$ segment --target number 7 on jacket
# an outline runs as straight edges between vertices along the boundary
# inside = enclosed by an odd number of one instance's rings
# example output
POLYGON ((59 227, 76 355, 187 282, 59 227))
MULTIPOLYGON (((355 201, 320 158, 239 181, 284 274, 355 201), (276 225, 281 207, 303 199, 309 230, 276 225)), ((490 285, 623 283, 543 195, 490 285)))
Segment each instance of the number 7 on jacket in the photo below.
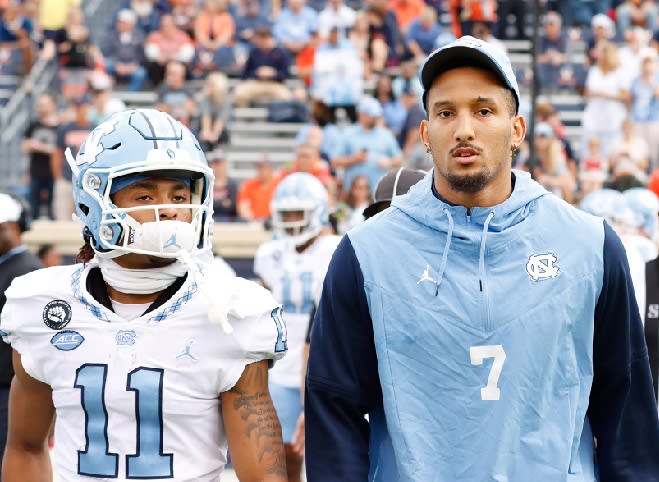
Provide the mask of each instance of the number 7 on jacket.
POLYGON ((494 358, 488 377, 487 385, 481 388, 481 400, 500 400, 500 390, 497 385, 499 378, 501 374, 506 355, 502 345, 483 345, 481 346, 474 346, 470 347, 470 359, 472 365, 482 365, 486 358, 494 358))

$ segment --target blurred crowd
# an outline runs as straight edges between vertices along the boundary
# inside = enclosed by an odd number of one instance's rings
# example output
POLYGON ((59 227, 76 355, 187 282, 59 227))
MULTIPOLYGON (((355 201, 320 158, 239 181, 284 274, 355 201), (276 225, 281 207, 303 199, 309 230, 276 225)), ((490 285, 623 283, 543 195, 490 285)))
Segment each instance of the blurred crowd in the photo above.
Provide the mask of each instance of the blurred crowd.
MULTIPOLYGON (((215 216, 221 221, 268 221, 271 198, 278 181, 293 172, 310 172, 326 186, 339 233, 362 220, 361 210, 368 203, 377 180, 392 167, 405 166, 427 171, 433 165, 418 136, 418 123, 424 116, 417 73, 423 58, 433 50, 466 33, 506 49, 514 40, 530 40, 533 10, 532 1, 450 0, 124 0, 113 2, 114 12, 104 21, 102 33, 86 19, 79 0, 0 0, 0 74, 25 75, 37 57, 53 58, 59 68, 54 89, 34 99, 34 114, 21 146, 29 161, 25 189, 36 217, 69 220, 73 211, 70 176, 64 153, 69 147, 74 156, 89 130, 113 113, 127 107, 117 92, 155 92, 155 107, 168 112, 195 131, 216 173, 215 216), (282 167, 265 152, 251 162, 252 178, 237 181, 232 177, 230 125, 236 108, 265 105, 271 122, 297 122, 300 126, 289 162, 282 167)), ((535 107, 534 135, 520 148, 514 167, 530 171, 539 182, 569 202, 577 203, 587 194, 607 187, 621 191, 633 187, 659 188, 659 176, 652 175, 659 166, 659 74, 657 68, 659 3, 646 0, 541 0, 537 80, 544 100, 535 107), (559 105, 551 102, 552 96, 564 93, 584 99, 579 136, 569 135, 559 105)), ((523 92, 532 84, 532 73, 528 64, 514 60, 523 92)))

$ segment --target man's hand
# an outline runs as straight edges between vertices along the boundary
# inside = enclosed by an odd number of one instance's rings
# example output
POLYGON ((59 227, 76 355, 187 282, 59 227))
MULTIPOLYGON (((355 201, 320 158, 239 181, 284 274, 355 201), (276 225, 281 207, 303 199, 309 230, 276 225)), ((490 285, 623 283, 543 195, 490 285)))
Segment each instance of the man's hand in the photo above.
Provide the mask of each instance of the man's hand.
POLYGON ((305 425, 304 412, 302 412, 299 417, 296 424, 296 428, 291 441, 291 446, 294 452, 301 457, 304 457, 305 453, 305 425))

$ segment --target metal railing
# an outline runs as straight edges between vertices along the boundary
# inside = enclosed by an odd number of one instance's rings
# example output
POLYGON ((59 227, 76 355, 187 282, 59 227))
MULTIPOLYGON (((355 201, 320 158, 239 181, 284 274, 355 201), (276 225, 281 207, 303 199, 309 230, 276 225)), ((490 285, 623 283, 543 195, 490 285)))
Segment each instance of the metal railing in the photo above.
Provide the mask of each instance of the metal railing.
POLYGON ((47 90, 56 73, 56 65, 54 60, 50 59, 39 58, 4 108, 0 112, 0 188, 17 192, 22 194, 23 177, 27 164, 27 158, 21 151, 21 142, 23 134, 30 120, 32 108, 32 98, 47 90))
MULTIPOLYGON (((0 189, 8 190, 22 194, 26 194, 23 179, 29 159, 21 152, 21 142, 26 128, 32 117, 34 99, 52 86, 57 72, 57 62, 53 59, 47 59, 39 57, 31 69, 9 101, 0 111, 0 189)), ((83 9, 93 42, 99 42, 103 40, 104 30, 109 26, 108 13, 117 6, 112 0, 83 0, 83 9)))

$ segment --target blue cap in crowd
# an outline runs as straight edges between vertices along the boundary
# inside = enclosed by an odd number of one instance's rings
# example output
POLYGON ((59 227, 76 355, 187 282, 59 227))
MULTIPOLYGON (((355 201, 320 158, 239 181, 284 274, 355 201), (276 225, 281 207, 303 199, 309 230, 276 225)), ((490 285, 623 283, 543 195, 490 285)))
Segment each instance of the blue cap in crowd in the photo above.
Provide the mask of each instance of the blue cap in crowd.
POLYGON ((371 117, 381 117, 383 113, 382 107, 379 101, 372 97, 364 97, 359 103, 357 107, 358 113, 363 113, 368 115, 371 117))
POLYGON ((534 131, 536 137, 544 136, 545 137, 552 137, 553 135, 553 129, 550 124, 549 124, 545 122, 540 122, 536 124, 534 131))
POLYGON ((464 36, 432 52, 426 59, 420 69, 420 79, 424 90, 423 97, 424 106, 426 106, 427 94, 433 82, 438 75, 454 68, 466 66, 477 66, 490 70, 500 79, 502 83, 514 93, 518 113, 521 98, 516 78, 510 61, 506 53, 499 47, 471 36, 464 36))

